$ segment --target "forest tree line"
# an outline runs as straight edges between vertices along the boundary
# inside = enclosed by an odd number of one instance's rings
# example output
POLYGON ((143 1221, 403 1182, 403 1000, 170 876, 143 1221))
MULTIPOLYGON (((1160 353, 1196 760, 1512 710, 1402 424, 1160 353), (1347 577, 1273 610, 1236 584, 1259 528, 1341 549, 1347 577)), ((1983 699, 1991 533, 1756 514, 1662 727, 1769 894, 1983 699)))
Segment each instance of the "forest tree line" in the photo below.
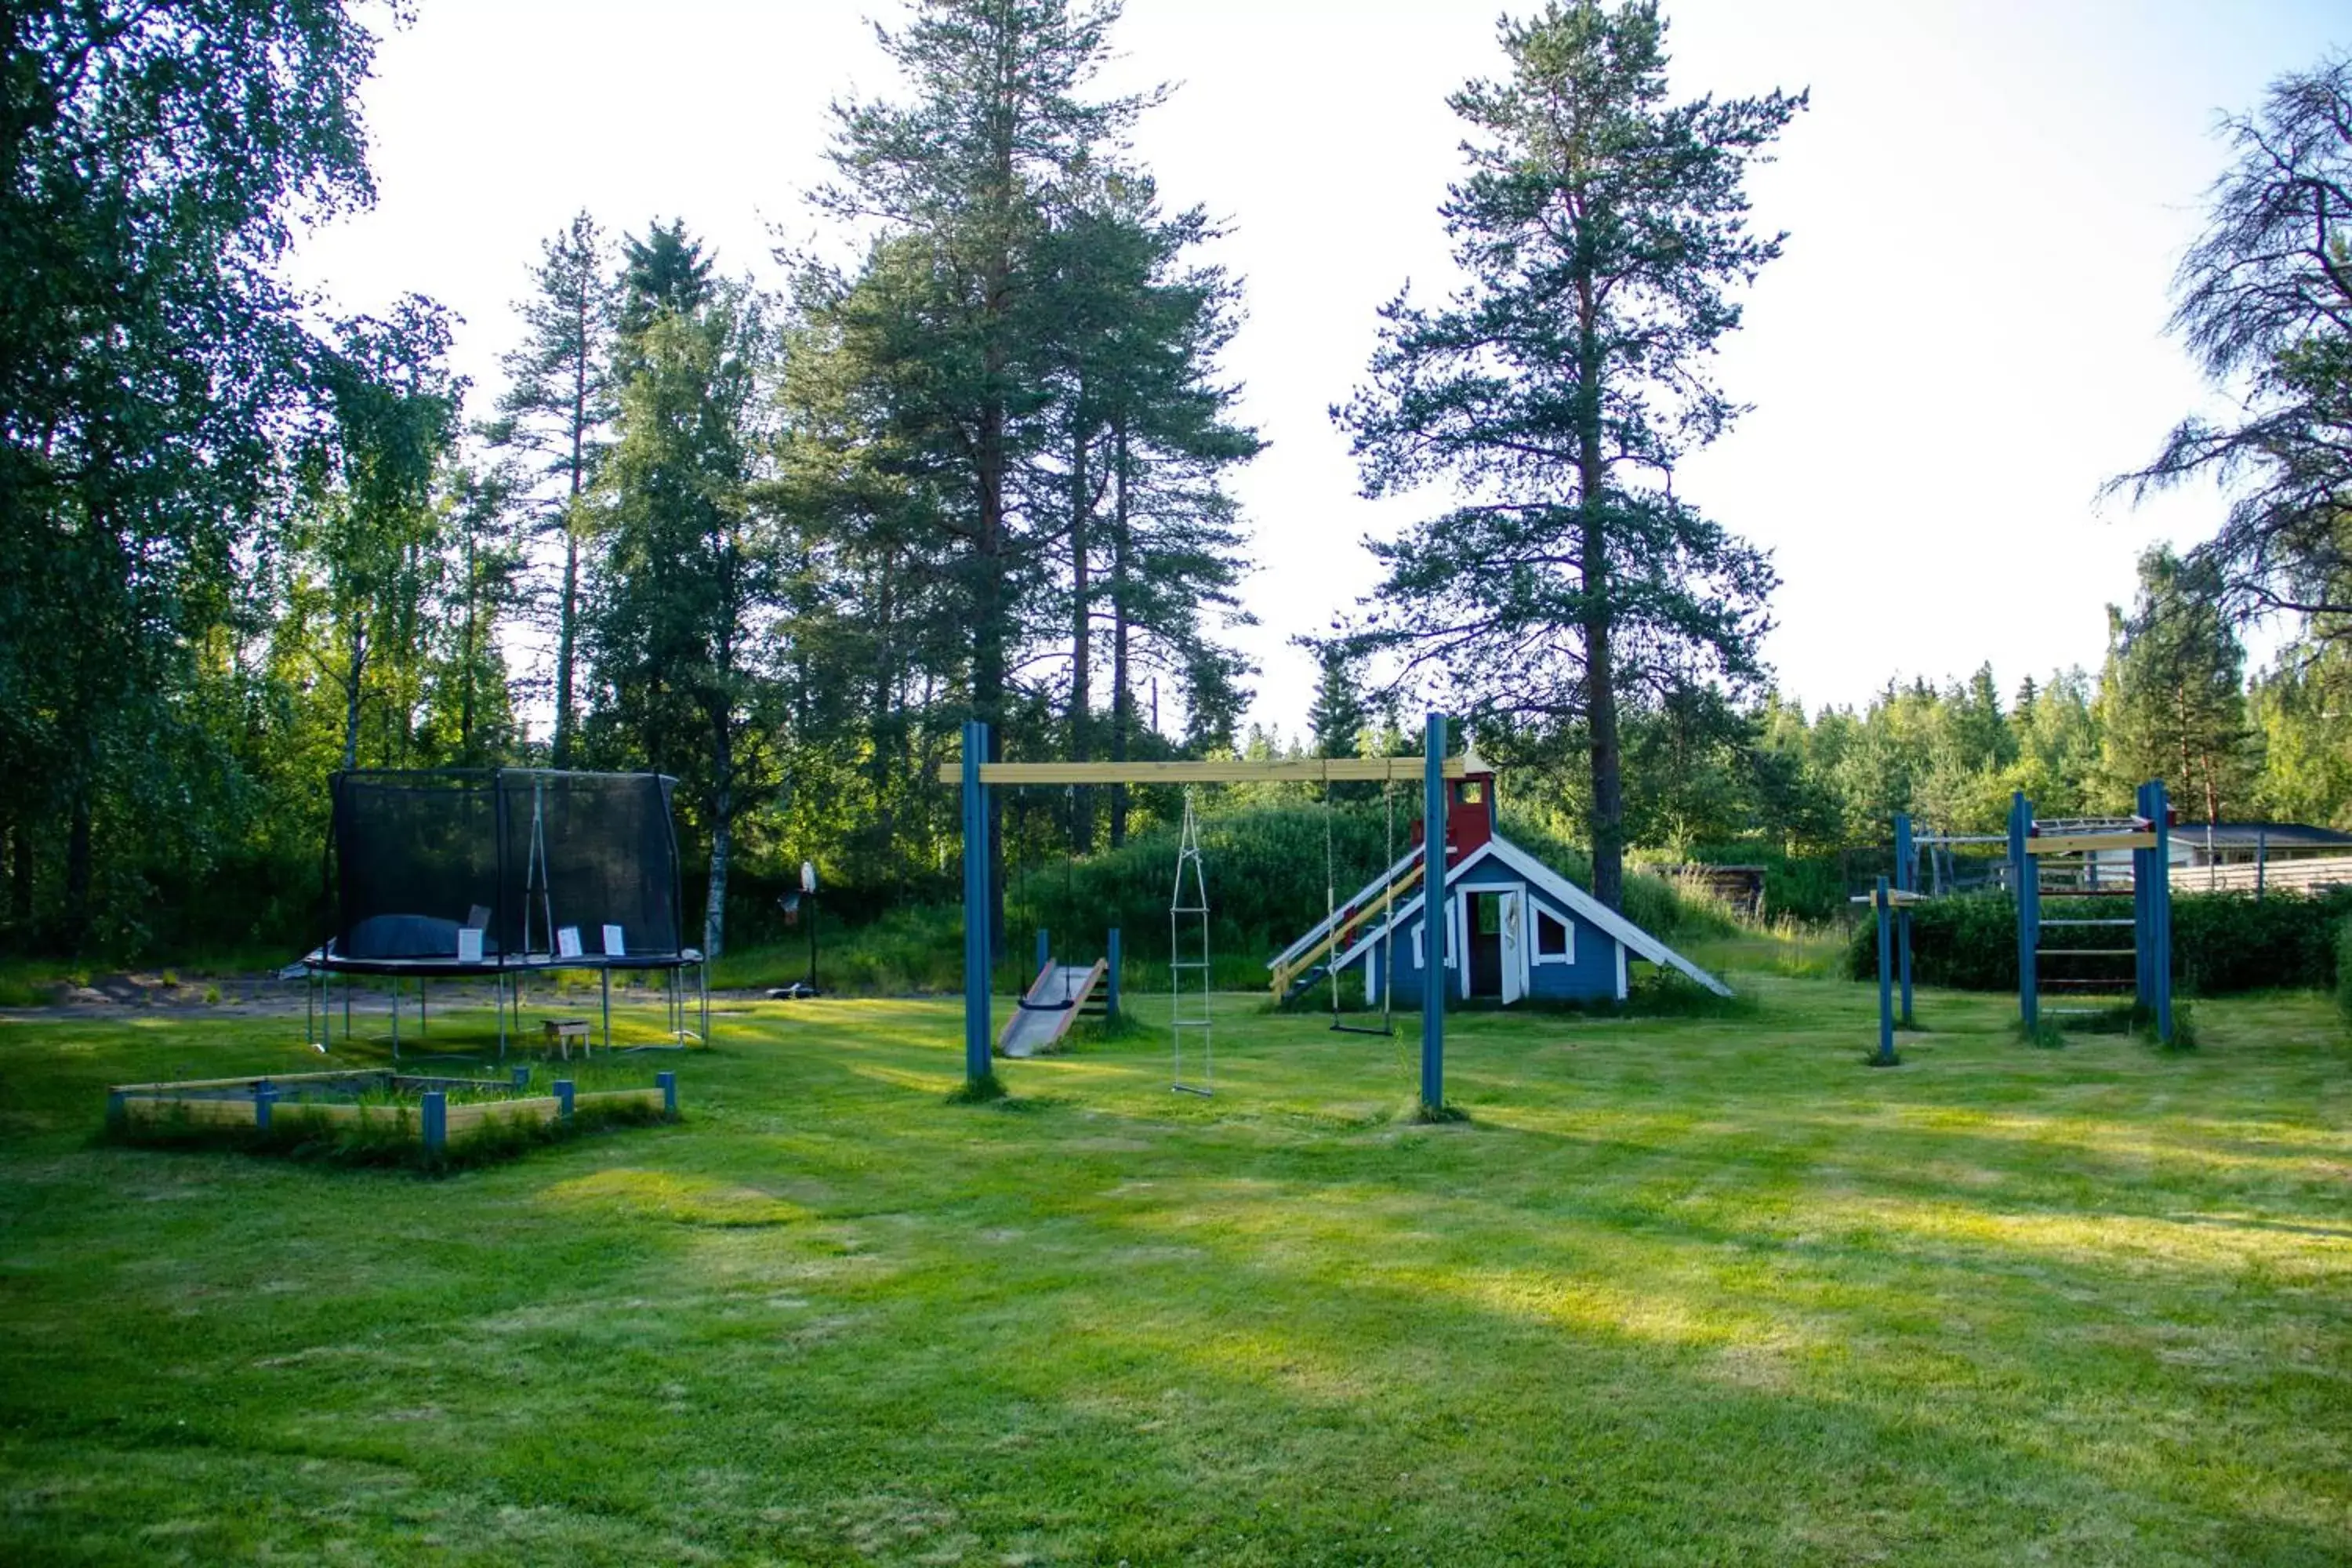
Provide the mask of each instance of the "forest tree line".
MULTIPOLYGON (((499 387, 472 388, 452 369, 453 317, 422 296, 338 313, 286 279, 296 235, 373 199, 359 100, 386 6, 341 0, 218 0, 202 8, 49 1, 0 12, 0 251, 12 258, 0 322, 0 942, 13 951, 124 953, 313 941, 327 906, 326 781, 335 769, 526 764, 673 773, 704 946, 723 952, 743 877, 814 860, 854 905, 949 896, 960 825, 935 773, 978 716, 1009 755, 1110 759, 1392 744, 1406 703, 1445 703, 1511 773, 1511 794, 1591 847, 1595 886, 1613 901, 1623 853, 1874 840, 1893 809, 1980 827, 2022 786, 2050 810, 2110 808, 2139 777, 2166 776, 2185 811, 2345 823, 2352 810, 2343 472, 2352 285, 2327 295, 2343 234, 2269 244, 2343 204, 2344 136, 2294 142, 2293 179, 2219 190, 2209 248, 2185 267, 2180 331, 2218 381, 2254 380, 2244 426, 2182 426, 2137 486, 2224 469, 2250 482, 2214 542, 2143 562, 2139 602, 2115 611, 2105 667, 2001 689, 1989 669, 1952 687, 1894 686, 1862 710, 1806 712, 1775 696, 1759 649, 1775 577, 1768 556, 1675 496, 1674 464, 1737 416, 1705 364, 1780 239, 1748 227, 1742 173, 1804 105, 1803 94, 1671 104, 1656 5, 1575 0, 1501 26, 1503 74, 1458 92, 1470 163, 1441 214, 1469 283, 1442 305, 1391 300, 1363 385, 1335 408, 1370 494, 1436 492, 1430 521, 1376 548, 1386 576, 1362 610, 1315 647, 1326 680, 1297 741, 1241 728, 1255 672, 1233 644, 1250 547, 1230 480, 1261 447, 1220 360, 1244 317, 1243 284, 1210 262, 1207 209, 1168 210, 1130 138, 1162 93, 1101 93, 1118 7, 1063 0, 924 0, 877 36, 898 75, 890 93, 834 105, 830 182, 810 195, 833 250, 775 255, 770 279, 726 270, 683 217, 582 213, 519 265, 499 387), (2296 280, 2303 314, 2227 286, 2253 251, 2296 280), (2240 632, 2264 615, 2292 623, 2286 652, 2250 679, 2240 632), (1544 105, 1584 103, 1597 134, 1562 139, 1544 105)), ((1166 803, 1110 789, 1013 811, 1013 855, 1115 848, 1166 803)), ((2241 131, 2242 174, 2345 103, 2341 66, 2289 79, 2241 131)))

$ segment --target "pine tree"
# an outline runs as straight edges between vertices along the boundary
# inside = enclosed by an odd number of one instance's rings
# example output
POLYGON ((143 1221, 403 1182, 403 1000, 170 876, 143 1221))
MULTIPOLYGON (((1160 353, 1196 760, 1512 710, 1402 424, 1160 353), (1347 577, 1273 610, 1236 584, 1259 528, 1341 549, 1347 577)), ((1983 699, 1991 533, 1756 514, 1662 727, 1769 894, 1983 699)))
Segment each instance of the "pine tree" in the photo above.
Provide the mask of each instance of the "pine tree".
POLYGON ((768 679, 779 554, 772 518, 756 492, 758 458, 766 439, 758 424, 772 395, 769 365, 772 340, 759 300, 745 285, 706 284, 668 297, 701 300, 692 310, 656 302, 619 345, 631 373, 621 387, 617 439, 604 465, 607 546, 600 563, 593 611, 594 666, 613 706, 599 718, 629 741, 644 762, 681 777, 710 844, 703 951, 715 958, 725 951, 725 904, 737 824, 773 791, 761 707, 773 689, 768 679))
POLYGON ((873 312, 864 346, 896 405, 896 435, 928 468, 939 493, 940 522, 965 553, 972 712, 1002 729, 1024 574, 1034 570, 1035 521, 1022 518, 1021 479, 1034 453, 1052 437, 1042 382, 1052 367, 1043 344, 1041 247, 1056 204, 1086 181, 1097 154, 1121 138, 1148 99, 1085 100, 1079 94, 1105 60, 1116 5, 1073 5, 1066 0, 926 0, 906 28, 877 35, 912 91, 908 101, 835 104, 836 139, 830 154, 843 182, 818 194, 821 207, 850 221, 881 220, 887 235, 868 269, 884 275, 864 302, 873 312))
POLYGON ((2213 185, 2210 225, 2179 265, 2172 330, 2196 355, 2208 380, 2242 408, 2243 416, 2227 424, 2193 416, 2174 428, 2153 464, 2112 484, 2137 496, 2202 477, 2230 483, 2233 498, 2223 527, 2189 556, 2223 608, 2240 622, 2284 612, 2298 619, 2306 637, 2352 641, 2352 57, 2340 56, 2274 81, 2259 112, 2227 124, 2237 159, 2213 185))
POLYGON ((1387 568, 1360 646, 1393 648, 1466 707, 1580 740, 1589 758, 1595 896, 1619 904, 1625 836, 1620 710, 1629 696, 1757 679, 1765 598, 1776 580, 1766 557, 1676 497, 1669 481, 1680 456, 1720 435, 1738 410, 1708 379, 1708 356, 1740 316, 1725 294, 1778 256, 1780 241, 1748 232, 1743 173, 1804 104, 1801 95, 1667 104, 1664 21, 1647 0, 1570 0, 1500 28, 1508 77, 1469 83, 1449 101, 1470 128, 1469 172, 1441 209, 1467 286, 1434 310, 1401 295, 1386 307, 1370 384, 1334 416, 1351 433, 1368 497, 1446 482, 1464 500, 1375 552, 1387 568))
POLYGON ((1364 735, 1370 726, 1372 713, 1362 694, 1353 660, 1345 646, 1332 643, 1318 649, 1321 673, 1315 697, 1307 711, 1314 755, 1324 758, 1360 756, 1364 735))
POLYGON ((2118 795, 2143 779, 2162 778, 2176 800, 2200 812, 2207 823, 2221 821, 2224 807, 2250 789, 2252 761, 2243 680, 2244 654, 2220 606, 2210 567, 2182 561, 2160 546, 2141 557, 2139 595, 2130 617, 2110 609, 2112 655, 2105 684, 2107 762, 2111 790, 2118 795))
POLYGON ((575 695, 583 545, 591 529, 586 509, 614 411, 612 364, 618 299, 607 243, 594 220, 583 211, 558 236, 543 243, 534 295, 517 305, 527 336, 500 361, 509 384, 498 403, 498 416, 485 433, 492 446, 517 449, 539 460, 539 479, 553 487, 536 498, 540 533, 559 536, 562 547, 553 616, 556 630, 552 765, 572 766, 577 709, 575 695))
MULTIPOLYGON (((1239 661, 1196 657, 1221 627, 1246 621, 1233 600, 1243 536, 1222 476, 1261 448, 1255 433, 1231 419, 1238 390, 1216 380, 1215 358, 1230 340, 1239 291, 1219 268, 1186 264, 1186 254, 1217 236, 1201 209, 1164 217, 1148 176, 1121 172, 1075 208, 1058 215, 1043 245, 1047 356, 1055 368, 1054 416, 1063 430, 1070 647, 1069 756, 1079 761, 1092 754, 1093 642, 1106 621, 1110 657, 1111 757, 1126 761, 1134 731, 1133 672, 1140 661, 1166 668, 1244 670, 1239 661)), ((1091 802, 1082 790, 1074 816, 1077 844, 1092 844, 1091 802)), ((1111 844, 1125 840, 1125 787, 1113 786, 1111 844)))

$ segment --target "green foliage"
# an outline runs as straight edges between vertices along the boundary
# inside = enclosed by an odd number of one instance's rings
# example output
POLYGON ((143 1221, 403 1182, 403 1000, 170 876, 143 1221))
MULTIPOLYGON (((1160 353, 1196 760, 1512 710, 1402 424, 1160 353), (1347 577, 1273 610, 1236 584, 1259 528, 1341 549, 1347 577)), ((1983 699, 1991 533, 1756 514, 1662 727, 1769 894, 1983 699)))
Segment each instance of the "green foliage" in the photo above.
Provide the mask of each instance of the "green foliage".
MULTIPOLYGON (((2258 900, 2247 894, 2176 894, 2172 900, 2176 985, 2190 994, 2211 996, 2274 988, 2331 989, 2340 978, 2334 934, 2337 922, 2352 913, 2352 889, 2337 889, 2319 898, 2277 897, 2258 900)), ((1914 977, 1920 984, 2012 992, 2017 988, 2016 913, 2013 901, 2004 897, 1975 896, 1934 900, 1913 909, 1914 977)), ((1847 971, 1853 979, 1875 981, 1875 922, 1858 919, 1847 947, 1847 971)), ((2130 899, 2068 900, 2068 918, 2130 918, 2130 899)))
POLYGON ((93 3, 7 7, 0 26, 0 248, 6 278, 0 339, 0 821, 9 833, 9 923, 16 939, 68 948, 136 943, 146 935, 143 908, 163 888, 200 886, 249 851, 254 760, 239 743, 258 708, 241 642, 274 608, 252 574, 271 558, 289 489, 284 445, 314 424, 315 349, 283 264, 299 226, 371 200, 356 96, 375 49, 358 6, 335 0, 218 0, 198 6, 93 3))

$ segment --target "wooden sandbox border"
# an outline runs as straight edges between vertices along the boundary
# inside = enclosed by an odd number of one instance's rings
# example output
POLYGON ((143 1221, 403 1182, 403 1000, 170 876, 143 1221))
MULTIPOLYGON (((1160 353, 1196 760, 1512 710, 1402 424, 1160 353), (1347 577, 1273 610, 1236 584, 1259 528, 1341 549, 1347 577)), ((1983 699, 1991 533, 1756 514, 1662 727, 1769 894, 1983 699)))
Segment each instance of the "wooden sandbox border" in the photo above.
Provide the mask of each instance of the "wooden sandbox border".
POLYGON ((582 1109, 641 1110, 675 1116, 678 1105, 676 1072, 659 1072, 652 1088, 578 1093, 570 1079, 556 1079, 550 1095, 448 1104, 447 1087, 425 1089, 415 1108, 279 1099, 281 1086, 378 1078, 394 1087, 403 1080, 486 1090, 512 1087, 499 1080, 415 1077, 367 1070, 345 1070, 110 1086, 108 1092, 108 1126, 120 1129, 168 1121, 194 1126, 268 1131, 277 1110, 336 1125, 367 1125, 382 1119, 394 1127, 411 1121, 425 1152, 445 1152, 450 1138, 496 1121, 542 1125, 572 1117, 582 1109))

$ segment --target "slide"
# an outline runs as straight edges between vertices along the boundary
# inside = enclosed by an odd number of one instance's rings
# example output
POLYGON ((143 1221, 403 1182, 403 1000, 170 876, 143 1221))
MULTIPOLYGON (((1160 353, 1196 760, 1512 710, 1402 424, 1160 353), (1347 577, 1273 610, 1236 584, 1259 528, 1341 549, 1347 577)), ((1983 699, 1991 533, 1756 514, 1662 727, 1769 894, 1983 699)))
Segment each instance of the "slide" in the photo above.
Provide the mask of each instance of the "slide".
POLYGON ((1102 1006, 1096 997, 1107 976, 1107 963, 1100 960, 1090 967, 1049 963, 1039 974, 1001 1032, 996 1047, 998 1055, 1008 1058, 1026 1058, 1051 1052, 1057 1047, 1081 1012, 1102 1013, 1102 1006))

